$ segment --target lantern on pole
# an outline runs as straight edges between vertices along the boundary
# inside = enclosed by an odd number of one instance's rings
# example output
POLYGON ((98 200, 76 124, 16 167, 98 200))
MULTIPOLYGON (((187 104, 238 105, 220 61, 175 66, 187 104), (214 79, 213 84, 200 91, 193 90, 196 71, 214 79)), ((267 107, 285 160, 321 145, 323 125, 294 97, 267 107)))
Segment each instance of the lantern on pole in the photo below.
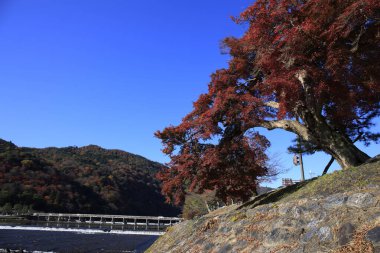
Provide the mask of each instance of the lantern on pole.
POLYGON ((297 154, 295 154, 293 158, 293 164, 296 166, 300 165, 300 156, 297 154))

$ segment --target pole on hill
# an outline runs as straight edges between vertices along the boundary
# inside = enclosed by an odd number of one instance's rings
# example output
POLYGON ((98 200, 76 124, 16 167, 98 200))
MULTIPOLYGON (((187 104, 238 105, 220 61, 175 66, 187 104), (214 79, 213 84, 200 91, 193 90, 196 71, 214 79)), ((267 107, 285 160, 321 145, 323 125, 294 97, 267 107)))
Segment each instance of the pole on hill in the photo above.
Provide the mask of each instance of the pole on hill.
MULTIPOLYGON (((301 181, 304 181, 305 180, 304 169, 303 162, 301 142, 300 139, 301 138, 298 134, 298 148, 300 152, 299 155, 299 160, 301 172, 301 181)), ((296 121, 299 122, 299 118, 297 117, 296 116, 296 121)))
POLYGON ((305 180, 304 169, 303 162, 302 153, 299 154, 300 158, 300 162, 301 176, 301 181, 304 181, 305 180))

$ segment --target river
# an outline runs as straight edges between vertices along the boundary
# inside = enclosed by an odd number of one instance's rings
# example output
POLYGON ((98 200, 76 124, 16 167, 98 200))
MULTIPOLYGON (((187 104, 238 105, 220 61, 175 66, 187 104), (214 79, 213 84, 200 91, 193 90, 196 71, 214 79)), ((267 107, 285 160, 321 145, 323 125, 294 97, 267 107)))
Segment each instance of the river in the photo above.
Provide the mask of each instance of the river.
POLYGON ((22 250, 25 252, 44 252, 83 253, 90 252, 88 253, 105 252, 109 253, 126 252, 133 252, 138 253, 143 252, 159 237, 156 235, 150 235, 132 234, 134 232, 124 231, 119 228, 101 227, 75 227, 64 223, 38 224, 18 224, 2 223, 0 226, 0 252, 6 252, 6 248, 12 252, 16 252, 22 250))

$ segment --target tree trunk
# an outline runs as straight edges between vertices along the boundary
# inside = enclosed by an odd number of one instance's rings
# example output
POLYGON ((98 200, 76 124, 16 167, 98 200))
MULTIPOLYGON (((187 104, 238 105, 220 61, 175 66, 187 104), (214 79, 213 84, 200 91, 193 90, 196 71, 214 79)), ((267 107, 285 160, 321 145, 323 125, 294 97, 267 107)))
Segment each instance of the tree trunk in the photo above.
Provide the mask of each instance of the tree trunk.
MULTIPOLYGON (((301 118, 307 130, 304 135, 319 146, 326 152, 333 156, 342 168, 343 169, 360 165, 370 158, 370 157, 355 146, 353 141, 342 132, 337 131, 333 124, 329 123, 327 119, 322 114, 322 107, 315 99, 312 79, 307 82, 308 75, 306 70, 302 70, 296 76, 299 80, 302 86, 304 93, 304 100, 301 107, 295 108, 296 115, 301 118)), ((298 134, 303 138, 302 134, 298 134)))
POLYGON ((287 131, 292 132, 300 136, 305 141, 311 142, 318 146, 322 150, 334 157, 335 159, 343 169, 360 165, 370 158, 370 157, 355 146, 352 140, 351 140, 343 133, 338 131, 332 126, 330 126, 326 119, 320 114, 316 113, 316 109, 298 108, 297 116, 301 118, 303 122, 299 122, 295 120, 274 120, 255 122, 255 125, 249 127, 263 127, 269 130, 276 129, 283 129, 287 131))
POLYGON ((326 151, 332 155, 343 169, 350 167, 354 167, 359 165, 363 163, 370 158, 370 157, 359 149, 350 141, 344 140, 347 139, 341 136, 340 136, 330 141, 332 142, 326 147, 326 151))
POLYGON ((316 137, 316 142, 323 150, 331 155, 338 163, 341 167, 343 169, 350 167, 354 167, 359 165, 363 163, 370 158, 370 157, 354 145, 353 141, 352 141, 343 134, 339 132, 332 130, 331 127, 324 122, 317 122, 321 124, 319 124, 313 128, 317 130, 311 134, 315 139, 316 137))

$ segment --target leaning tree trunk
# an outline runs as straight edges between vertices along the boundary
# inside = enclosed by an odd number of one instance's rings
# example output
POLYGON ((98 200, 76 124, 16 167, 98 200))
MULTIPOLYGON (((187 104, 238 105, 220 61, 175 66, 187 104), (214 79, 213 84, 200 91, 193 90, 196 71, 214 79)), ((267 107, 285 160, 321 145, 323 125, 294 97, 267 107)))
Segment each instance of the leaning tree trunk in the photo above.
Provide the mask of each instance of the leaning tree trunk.
MULTIPOLYGON (((331 158, 327 165, 326 166, 322 174, 323 175, 327 174, 328 171, 330 167, 335 160, 335 159, 332 155, 331 158)), ((352 142, 353 144, 361 138, 362 134, 359 134, 353 142, 352 142)))
MULTIPOLYGON (((269 130, 278 129, 283 129, 296 134, 305 141, 311 142, 330 155, 338 162, 343 169, 357 166, 367 161, 370 157, 355 146, 354 142, 347 137, 344 133, 337 130, 331 125, 330 125, 325 117, 321 115, 320 111, 317 106, 309 105, 311 106, 299 106, 294 110, 297 120, 288 119, 270 120, 264 120, 256 122, 251 127, 263 127, 269 130), (299 117, 302 121, 297 121, 299 117)), ((267 103, 269 107, 277 108, 279 107, 277 102, 272 102, 272 104, 267 103)), ((313 104, 312 100, 309 104, 313 104)))
POLYGON ((326 146, 325 150, 334 157, 339 164, 343 169, 345 168, 357 166, 363 163, 370 158, 369 156, 354 145, 353 141, 348 140, 343 136, 336 135, 331 139, 326 140, 331 142, 327 143, 326 142, 326 146))
POLYGON ((304 139, 311 141, 320 146, 322 150, 333 156, 343 169, 350 167, 357 166, 363 163, 370 158, 370 157, 355 146, 353 142, 343 133, 335 130, 334 126, 330 125, 326 118, 322 114, 322 108, 318 101, 316 101, 314 94, 313 84, 312 80, 307 79, 308 75, 306 70, 304 70, 299 72, 296 76, 301 83, 304 94, 304 101, 301 102, 301 105, 295 108, 296 115, 301 118, 303 122, 303 126, 306 130, 304 135, 297 133, 304 139))
POLYGON ((320 146, 322 150, 331 155, 339 164, 343 169, 350 167, 354 167, 359 165, 367 161, 370 157, 365 153, 355 146, 354 142, 349 139, 346 135, 338 131, 333 130, 327 123, 326 121, 320 119, 313 121, 313 127, 307 129, 315 129, 315 131, 312 130, 309 132, 314 142, 320 146))
POLYGON ((309 117, 302 117, 302 123, 295 120, 285 120, 263 121, 260 122, 256 125, 271 130, 280 128, 298 135, 305 141, 313 143, 325 152, 331 155, 340 165, 343 169, 357 166, 367 161, 370 157, 355 146, 353 142, 343 133, 333 130, 322 117, 312 115, 309 113, 301 116, 307 116, 309 117))

